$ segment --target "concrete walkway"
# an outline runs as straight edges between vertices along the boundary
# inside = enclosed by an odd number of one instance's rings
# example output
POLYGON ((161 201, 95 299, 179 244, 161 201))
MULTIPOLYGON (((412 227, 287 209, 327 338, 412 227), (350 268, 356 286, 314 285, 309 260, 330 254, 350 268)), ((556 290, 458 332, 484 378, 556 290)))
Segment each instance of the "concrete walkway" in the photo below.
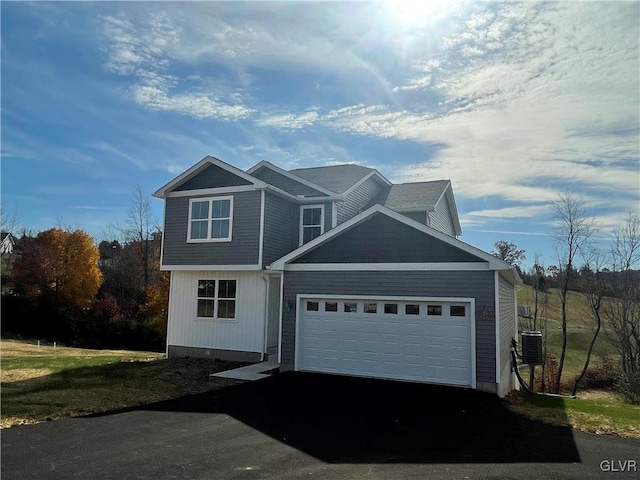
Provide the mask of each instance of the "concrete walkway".
POLYGON ((246 366, 231 370, 221 372, 209 375, 212 377, 217 377, 241 380, 252 381, 266 378, 270 375, 263 373, 265 372, 279 368, 280 364, 276 361, 271 360, 246 366))

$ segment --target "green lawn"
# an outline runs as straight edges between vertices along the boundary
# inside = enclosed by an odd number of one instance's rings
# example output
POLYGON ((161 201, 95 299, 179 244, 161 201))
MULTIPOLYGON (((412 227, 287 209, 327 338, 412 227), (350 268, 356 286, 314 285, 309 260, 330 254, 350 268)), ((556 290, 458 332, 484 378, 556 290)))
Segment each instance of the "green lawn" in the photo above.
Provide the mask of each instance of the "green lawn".
MULTIPOLYGON (((569 292, 567 307, 568 316, 567 327, 567 348, 563 378, 567 381, 575 379, 582 369, 593 333, 593 321, 583 293, 569 292)), ((562 333, 561 326, 561 314, 560 301, 557 290, 550 289, 548 296, 546 344, 548 354, 554 355, 559 362, 561 352, 562 333)), ((606 340, 606 327, 601 331, 595 345, 591 360, 591 365, 596 365, 604 360, 617 364, 619 355, 615 348, 606 340)), ((530 305, 533 312, 532 286, 525 286, 518 291, 518 305, 530 305)), ((520 319, 520 330, 527 330, 527 322, 520 319)))
POLYGON ((209 374, 237 366, 228 362, 216 362, 204 359, 164 359, 164 355, 158 353, 104 350, 94 350, 36 345, 19 341, 1 340, 0 345, 1 398, 2 403, 1 420, 2 427, 99 412, 145 404, 228 385, 234 381, 220 379, 210 380, 209 374))
POLYGON ((583 431, 601 434, 615 434, 630 437, 640 438, 640 406, 630 404, 625 402, 623 398, 615 393, 602 391, 589 391, 584 393, 583 397, 574 398, 540 395, 530 395, 522 393, 512 393, 507 399, 510 408, 517 413, 552 424, 567 426, 583 431))

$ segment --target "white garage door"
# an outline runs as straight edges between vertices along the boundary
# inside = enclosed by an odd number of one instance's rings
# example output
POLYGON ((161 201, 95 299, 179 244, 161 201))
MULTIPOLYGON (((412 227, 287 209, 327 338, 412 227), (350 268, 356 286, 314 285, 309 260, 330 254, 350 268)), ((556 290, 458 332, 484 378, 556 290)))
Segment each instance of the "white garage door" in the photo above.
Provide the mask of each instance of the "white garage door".
POLYGON ((471 318, 471 302, 464 302, 431 300, 357 299, 309 298, 300 298, 296 354, 298 370, 417 381, 443 384, 476 386, 473 376, 474 362, 473 328, 471 318))

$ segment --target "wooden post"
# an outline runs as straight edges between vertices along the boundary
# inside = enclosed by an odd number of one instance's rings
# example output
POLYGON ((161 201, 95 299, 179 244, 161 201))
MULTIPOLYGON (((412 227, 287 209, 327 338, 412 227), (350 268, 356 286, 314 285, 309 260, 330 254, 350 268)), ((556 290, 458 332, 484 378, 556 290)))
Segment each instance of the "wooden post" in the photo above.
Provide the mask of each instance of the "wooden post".
POLYGON ((531 364, 529 365, 530 369, 530 373, 529 378, 530 384, 529 386, 531 391, 534 392, 535 390, 534 382, 535 376, 535 364, 531 364))

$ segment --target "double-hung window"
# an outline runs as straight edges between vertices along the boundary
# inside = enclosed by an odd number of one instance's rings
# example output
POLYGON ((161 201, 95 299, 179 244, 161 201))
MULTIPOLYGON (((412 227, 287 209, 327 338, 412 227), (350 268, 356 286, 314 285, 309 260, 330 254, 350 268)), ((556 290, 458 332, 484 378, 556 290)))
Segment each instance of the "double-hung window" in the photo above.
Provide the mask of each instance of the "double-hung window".
POLYGON ((198 280, 197 305, 197 318, 226 319, 235 319, 236 305, 236 291, 237 287, 236 280, 198 280))
POLYGON ((324 205, 312 205, 310 206, 302 206, 300 212, 300 245, 304 244, 318 237, 324 233, 324 205))
POLYGON ((203 242, 230 241, 232 236, 233 202, 233 197, 215 197, 211 198, 199 198, 190 200, 189 205, 188 242, 203 242))

